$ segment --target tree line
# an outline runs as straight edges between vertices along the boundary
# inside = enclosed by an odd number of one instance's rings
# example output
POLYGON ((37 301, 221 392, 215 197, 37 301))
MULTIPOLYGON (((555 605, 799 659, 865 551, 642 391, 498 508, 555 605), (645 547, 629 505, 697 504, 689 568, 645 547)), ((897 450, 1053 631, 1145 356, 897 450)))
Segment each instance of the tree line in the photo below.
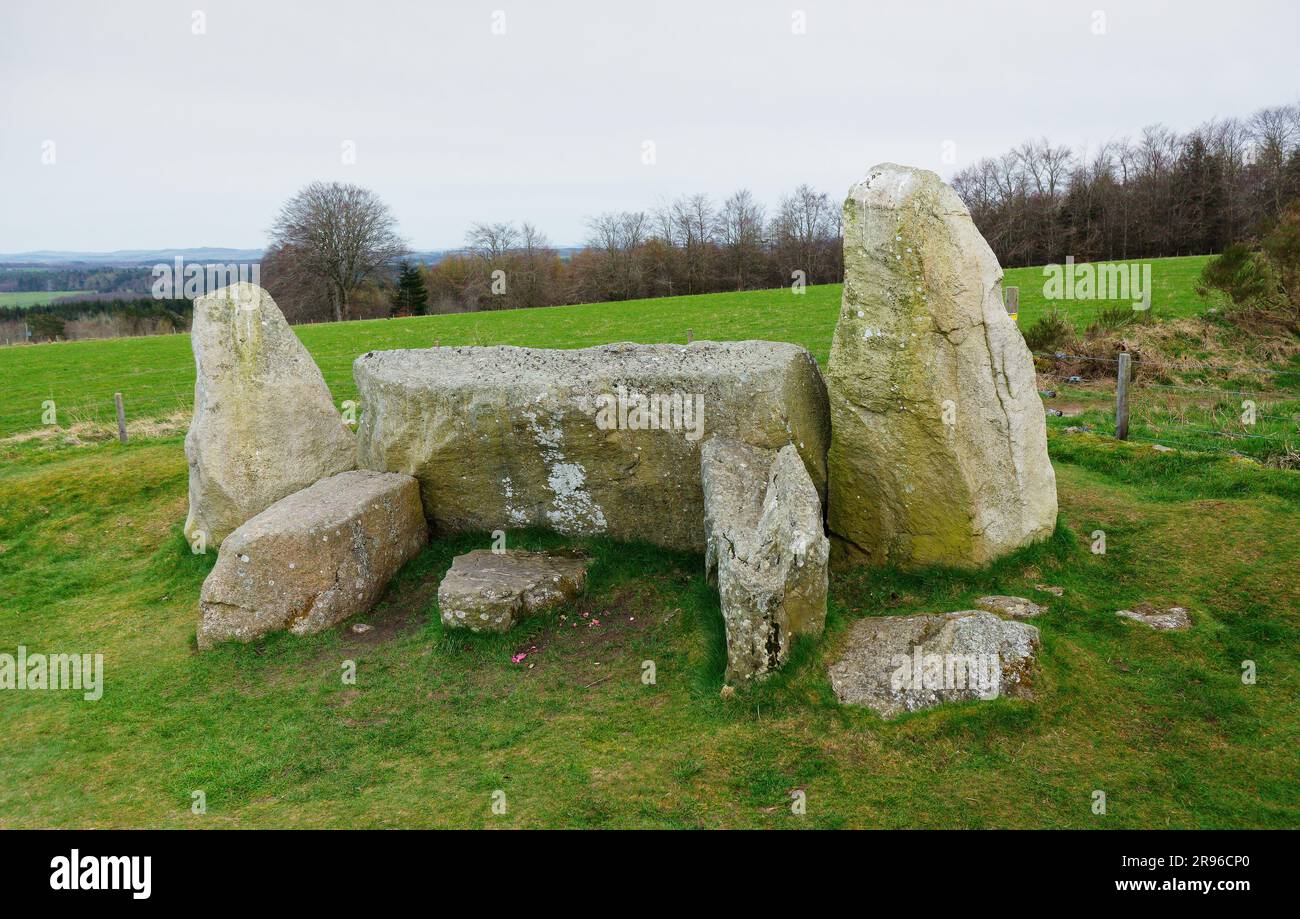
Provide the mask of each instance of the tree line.
POLYGON ((528 222, 475 223, 467 234, 465 247, 432 265, 391 264, 395 226, 372 220, 377 199, 331 197, 314 186, 285 206, 262 264, 262 277, 268 289, 293 321, 321 321, 334 318, 491 310, 630 299, 835 282, 843 276, 839 201, 803 184, 782 199, 771 213, 744 188, 719 201, 706 194, 683 195, 647 211, 606 212, 588 219, 585 246, 563 256, 536 226, 528 222), (339 239, 335 226, 375 226, 379 242, 371 258, 349 262, 314 241, 339 239), (336 210, 352 208, 363 199, 368 219, 340 217, 336 210), (322 271, 322 262, 338 267, 322 271))
POLYGON ((155 299, 151 297, 86 300, 42 304, 26 308, 0 306, 0 343, 36 342, 93 338, 108 338, 175 333, 188 331, 191 321, 193 303, 185 299, 155 299))
POLYGON ((103 267, 87 268, 81 267, 63 268, 35 264, 28 266, 0 267, 0 292, 107 291, 120 292, 124 295, 135 293, 143 296, 150 292, 151 270, 147 267, 103 267))
MULTIPOLYGON (((260 277, 292 322, 325 321, 381 316, 520 308, 837 282, 843 278, 841 202, 805 184, 783 197, 771 211, 743 188, 719 200, 704 193, 680 196, 648 210, 606 212, 587 219, 584 246, 560 251, 530 222, 474 223, 462 248, 431 265, 413 265, 390 208, 375 194, 352 184, 313 182, 288 201, 276 216, 260 277)), ((1255 244, 1271 231, 1289 202, 1300 196, 1300 104, 1262 108, 1248 117, 1212 120, 1182 134, 1157 125, 1088 153, 1037 139, 962 169, 952 183, 1003 266, 1057 263, 1070 254, 1079 262, 1220 253, 1236 243, 1255 244)), ((130 328, 166 328, 173 316, 145 314, 138 303, 45 309, 57 320, 89 313, 119 313, 130 328)), ((127 271, 60 275, 69 283, 121 283, 127 271)), ((0 279, 12 285, 40 283, 13 272, 0 279)))
MULTIPOLYGON (((464 249, 430 265, 400 267, 403 249, 387 207, 370 193, 354 187, 314 183, 284 207, 262 266, 267 285, 294 321, 518 308, 837 282, 843 275, 841 202, 805 184, 784 196, 770 213, 747 189, 718 200, 706 194, 683 195, 649 210, 601 213, 589 219, 583 248, 561 254, 531 222, 476 223, 469 229, 464 249), (367 245, 345 245, 339 228, 366 227, 374 231, 371 257, 356 257, 367 245)), ((1182 134, 1158 124, 1090 151, 1076 151, 1041 138, 962 169, 951 182, 1004 266, 1060 263, 1068 255, 1081 262, 1219 253, 1234 243, 1261 239, 1277 221, 1288 202, 1300 196, 1300 106, 1265 107, 1245 118, 1214 119, 1182 134)))
POLYGON ((1147 126, 1138 137, 1111 141, 1090 152, 1053 144, 1046 139, 1027 141, 998 157, 986 158, 960 171, 951 182, 971 211, 974 220, 1004 267, 1059 263, 1069 254, 1077 261, 1101 261, 1219 253, 1232 243, 1261 238, 1276 222, 1288 201, 1300 196, 1300 104, 1262 108, 1246 118, 1214 119, 1181 134, 1160 125, 1147 126))

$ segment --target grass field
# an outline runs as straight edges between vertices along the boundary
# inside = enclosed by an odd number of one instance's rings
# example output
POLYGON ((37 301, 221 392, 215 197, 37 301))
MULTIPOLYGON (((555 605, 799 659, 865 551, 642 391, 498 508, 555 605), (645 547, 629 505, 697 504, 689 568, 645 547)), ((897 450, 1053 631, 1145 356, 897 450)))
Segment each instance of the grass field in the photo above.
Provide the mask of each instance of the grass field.
MULTIPOLYGON (((7 742, 0 782, 0 826, 939 827, 1296 827, 1300 822, 1295 750, 1300 742, 1300 527, 1300 474, 1209 453, 1164 453, 1091 435, 1064 435, 1055 424, 1049 436, 1062 508, 1057 536, 981 572, 862 570, 833 574, 826 638, 797 647, 789 667, 765 684, 726 700, 719 697, 725 651, 717 594, 705 585, 700 557, 598 540, 584 543, 597 558, 587 595, 565 616, 537 619, 501 638, 443 633, 435 588, 455 553, 487 545, 487 536, 438 541, 405 568, 359 635, 344 627, 305 639, 284 637, 198 654, 193 646, 198 589, 214 557, 191 555, 178 530, 186 508, 186 466, 179 434, 82 447, 33 440, 0 442, 0 651, 103 652, 105 695, 93 703, 72 692, 0 692, 0 722, 7 742), (1045 601, 1037 700, 954 705, 889 721, 835 704, 824 672, 859 616, 961 609, 990 591, 1045 601), (1159 634, 1113 614, 1141 600, 1191 609, 1193 630, 1159 634), (1094 555, 1088 546, 1094 529, 1107 532, 1107 554, 1094 555), (791 814, 790 793, 805 791, 807 815, 791 814), (641 683, 642 661, 656 662, 657 683, 641 683), (1038 582, 1064 587, 1061 599, 1034 592, 1038 582), (1107 793, 1107 815, 1092 813, 1095 790, 1107 793), (339 678, 347 660, 358 664, 355 686, 339 678), (504 791, 509 810, 494 815, 491 795, 504 791), (1255 662, 1257 683, 1242 683, 1243 661, 1255 662), (585 612, 602 626, 572 628, 585 612), (190 811, 200 790, 208 813, 190 811), (520 665, 510 655, 534 648, 520 665)), ((798 300, 780 292, 300 328, 340 400, 350 395, 349 360, 368 348, 480 341, 575 346, 614 340, 680 340, 691 326, 698 337, 794 339, 825 359, 840 292, 825 286, 798 300)), ((139 411, 189 408, 193 369, 183 336, 8 349, 0 357, 10 403, 54 396, 71 404, 119 387, 139 411), (57 359, 42 372, 35 355, 57 359)), ((557 545, 556 536, 511 533, 512 546, 557 545)), ((1022 323, 1032 307, 1022 280, 1022 323)))
POLYGON ((8 307, 23 308, 50 303, 61 297, 70 296, 84 291, 47 291, 39 292, 19 291, 17 292, 0 292, 0 307, 8 307))
MULTIPOLYGON (((688 327, 698 339, 770 339, 796 342, 808 348, 824 365, 828 356, 841 296, 840 285, 812 286, 800 297, 786 289, 580 305, 521 311, 494 312, 300 326, 295 330, 317 361, 337 401, 356 397, 350 366, 358 355, 374 349, 428 347, 439 341, 446 345, 501 344, 541 347, 582 347, 621 340, 644 342, 684 341, 688 327)), ((113 417, 113 392, 123 391, 130 417, 153 418, 192 408, 194 365, 187 335, 47 344, 36 347, 0 348, 0 371, 7 396, 0 408, 0 436, 41 426, 44 401, 55 401, 63 424, 82 420, 107 421, 113 417)), ((1192 315, 1208 306, 1195 294, 1194 283, 1205 258, 1192 257, 1153 261, 1153 311, 1163 317, 1192 315)), ((1045 312, 1041 268, 1007 270, 1005 283, 1019 286, 1021 293, 1020 326, 1025 329, 1045 312)), ((1109 301, 1070 301, 1061 306, 1083 328, 1109 301)))

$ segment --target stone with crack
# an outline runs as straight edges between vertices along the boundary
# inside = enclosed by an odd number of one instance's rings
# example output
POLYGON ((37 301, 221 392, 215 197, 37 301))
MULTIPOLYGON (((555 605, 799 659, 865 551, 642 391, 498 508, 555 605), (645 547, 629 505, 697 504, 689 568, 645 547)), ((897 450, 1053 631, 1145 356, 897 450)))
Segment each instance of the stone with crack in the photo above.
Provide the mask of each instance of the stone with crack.
POLYGON ((785 663, 795 636, 820 636, 826 616, 828 543, 822 521, 822 505, 796 450, 790 444, 775 452, 717 436, 706 443, 702 451, 701 474, 704 491, 707 577, 718 586, 727 639, 726 682, 742 684, 762 677, 785 663))
POLYGON ((277 630, 303 635, 322 631, 352 615, 368 611, 379 598, 391 577, 428 542, 428 528, 421 509, 417 482, 407 475, 351 470, 324 479, 271 505, 231 533, 221 545, 216 564, 202 586, 197 641, 201 651, 226 641, 248 642, 277 630))
POLYGON ((837 564, 982 566, 1009 552, 1052 534, 1057 512, 1055 477, 1048 457, 1044 408, 1037 390, 1032 355, 1002 302, 1002 269, 957 194, 932 172, 882 163, 851 189, 843 208, 845 283, 827 371, 833 433, 828 458, 828 523, 837 564))
POLYGON ((1006 620, 983 610, 967 610, 948 613, 864 618, 852 624, 844 652, 828 673, 834 691, 840 703, 870 707, 888 719, 907 712, 929 708, 943 703, 1002 697, 1032 699, 1040 631, 1030 624, 1006 620))
POLYGON ((583 592, 591 559, 579 555, 521 550, 475 550, 456 557, 438 589, 438 601, 443 628, 468 629, 474 632, 505 632, 523 619, 569 603, 583 592))

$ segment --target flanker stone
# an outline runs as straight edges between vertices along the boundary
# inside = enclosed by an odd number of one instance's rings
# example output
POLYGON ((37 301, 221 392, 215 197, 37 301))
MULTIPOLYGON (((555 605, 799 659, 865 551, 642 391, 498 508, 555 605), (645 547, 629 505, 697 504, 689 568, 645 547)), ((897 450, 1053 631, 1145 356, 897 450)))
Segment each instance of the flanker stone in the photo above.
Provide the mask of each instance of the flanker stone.
POLYGON ((237 529, 222 543, 216 564, 202 586, 198 647, 204 650, 224 641, 251 641, 273 631, 287 630, 298 636, 322 631, 350 616, 371 609, 392 576, 428 542, 428 527, 421 510, 417 483, 407 475, 351 470, 325 479, 278 501, 237 529))
POLYGON ((851 189, 843 209, 845 284, 827 372, 833 432, 828 459, 828 519, 837 561, 873 564, 979 566, 1053 532, 1057 508, 1054 472, 1048 459, 1044 409, 1037 390, 1031 353, 1003 305, 1000 266, 959 197, 932 172, 882 163, 851 189))
POLYGON ((187 539, 215 547, 233 530, 277 501, 327 476, 356 467, 355 437, 342 421, 320 372, 265 289, 243 282, 195 300, 191 338, 196 363, 195 410, 184 445, 189 466, 189 512, 184 528, 187 539))
POLYGON ((359 432, 360 466, 410 474, 419 479, 426 514, 440 534, 540 526, 568 535, 601 534, 697 552, 705 549, 699 448, 705 439, 719 434, 771 450, 793 443, 820 494, 825 487, 825 455, 829 434, 825 387, 814 359, 805 349, 784 342, 695 342, 687 346, 620 344, 577 350, 552 350, 509 347, 464 347, 367 353, 354 362, 354 373, 364 406, 359 432))
POLYGON ((706 574, 718 586, 727 639, 728 661, 725 678, 728 684, 741 684, 760 678, 785 663, 796 635, 820 636, 826 614, 828 541, 824 533, 820 498, 795 448, 790 444, 777 451, 758 448, 718 436, 707 442, 702 451, 702 478, 705 508, 706 574))
POLYGON ((456 557, 439 587, 438 602, 444 628, 466 628, 472 631, 505 632, 522 619, 567 603, 583 593, 590 559, 581 556, 519 550, 477 550, 456 557))

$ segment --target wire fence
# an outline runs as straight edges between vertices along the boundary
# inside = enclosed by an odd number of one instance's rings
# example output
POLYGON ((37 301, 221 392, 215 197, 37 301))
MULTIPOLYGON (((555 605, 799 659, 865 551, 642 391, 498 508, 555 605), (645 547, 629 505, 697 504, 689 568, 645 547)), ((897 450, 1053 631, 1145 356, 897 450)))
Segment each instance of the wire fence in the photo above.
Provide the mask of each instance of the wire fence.
MULTIPOLYGON (((1281 456, 1291 465, 1300 465, 1300 370, 1184 362, 1159 362, 1129 359, 1131 374, 1122 396, 1130 423, 1124 439, 1182 449, 1250 456, 1267 462, 1281 456), (1191 372, 1217 377, 1225 386, 1156 381, 1191 372), (1239 380, 1254 375, 1261 377, 1259 385, 1273 388, 1246 388, 1239 380)), ((1057 352, 1033 352, 1035 358, 1067 365, 1056 373, 1061 391, 1041 389, 1046 410, 1070 430, 1070 418, 1078 417, 1078 429, 1115 437, 1120 413, 1120 388, 1116 384, 1123 369, 1118 357, 1057 352), (1070 374, 1071 364, 1087 365, 1093 370, 1070 374)), ((192 397, 193 366, 131 369, 110 387, 125 392, 128 408, 135 402, 150 418, 188 410, 192 397)), ((59 420, 111 422, 114 408, 111 394, 96 400, 70 406, 58 403, 59 420)), ((36 418, 43 410, 43 404, 4 407, 0 412, 0 430, 23 430, 36 426, 36 418)), ((330 349, 313 355, 325 366, 346 358, 348 365, 358 354, 351 349, 330 349)), ((349 399, 350 373, 348 379, 331 380, 349 399)))
POLYGON ((1035 357, 1068 365, 1086 363, 1094 369, 1086 378, 1081 374, 1057 373, 1064 377, 1062 391, 1041 390, 1049 415, 1081 418, 1077 429, 1170 448, 1248 456, 1265 461, 1285 458, 1293 466, 1300 457, 1300 384, 1289 384, 1287 376, 1300 380, 1300 372, 1285 369, 1183 362, 1126 361, 1131 374, 1123 386, 1117 385, 1126 369, 1119 358, 1058 352, 1033 352, 1035 357), (1226 385, 1191 385, 1185 382, 1158 382, 1151 377, 1198 372, 1216 377, 1226 385), (1272 388, 1246 388, 1240 378, 1259 374, 1272 384, 1272 388), (1124 409, 1129 417, 1129 430, 1123 433, 1118 421, 1124 409))

